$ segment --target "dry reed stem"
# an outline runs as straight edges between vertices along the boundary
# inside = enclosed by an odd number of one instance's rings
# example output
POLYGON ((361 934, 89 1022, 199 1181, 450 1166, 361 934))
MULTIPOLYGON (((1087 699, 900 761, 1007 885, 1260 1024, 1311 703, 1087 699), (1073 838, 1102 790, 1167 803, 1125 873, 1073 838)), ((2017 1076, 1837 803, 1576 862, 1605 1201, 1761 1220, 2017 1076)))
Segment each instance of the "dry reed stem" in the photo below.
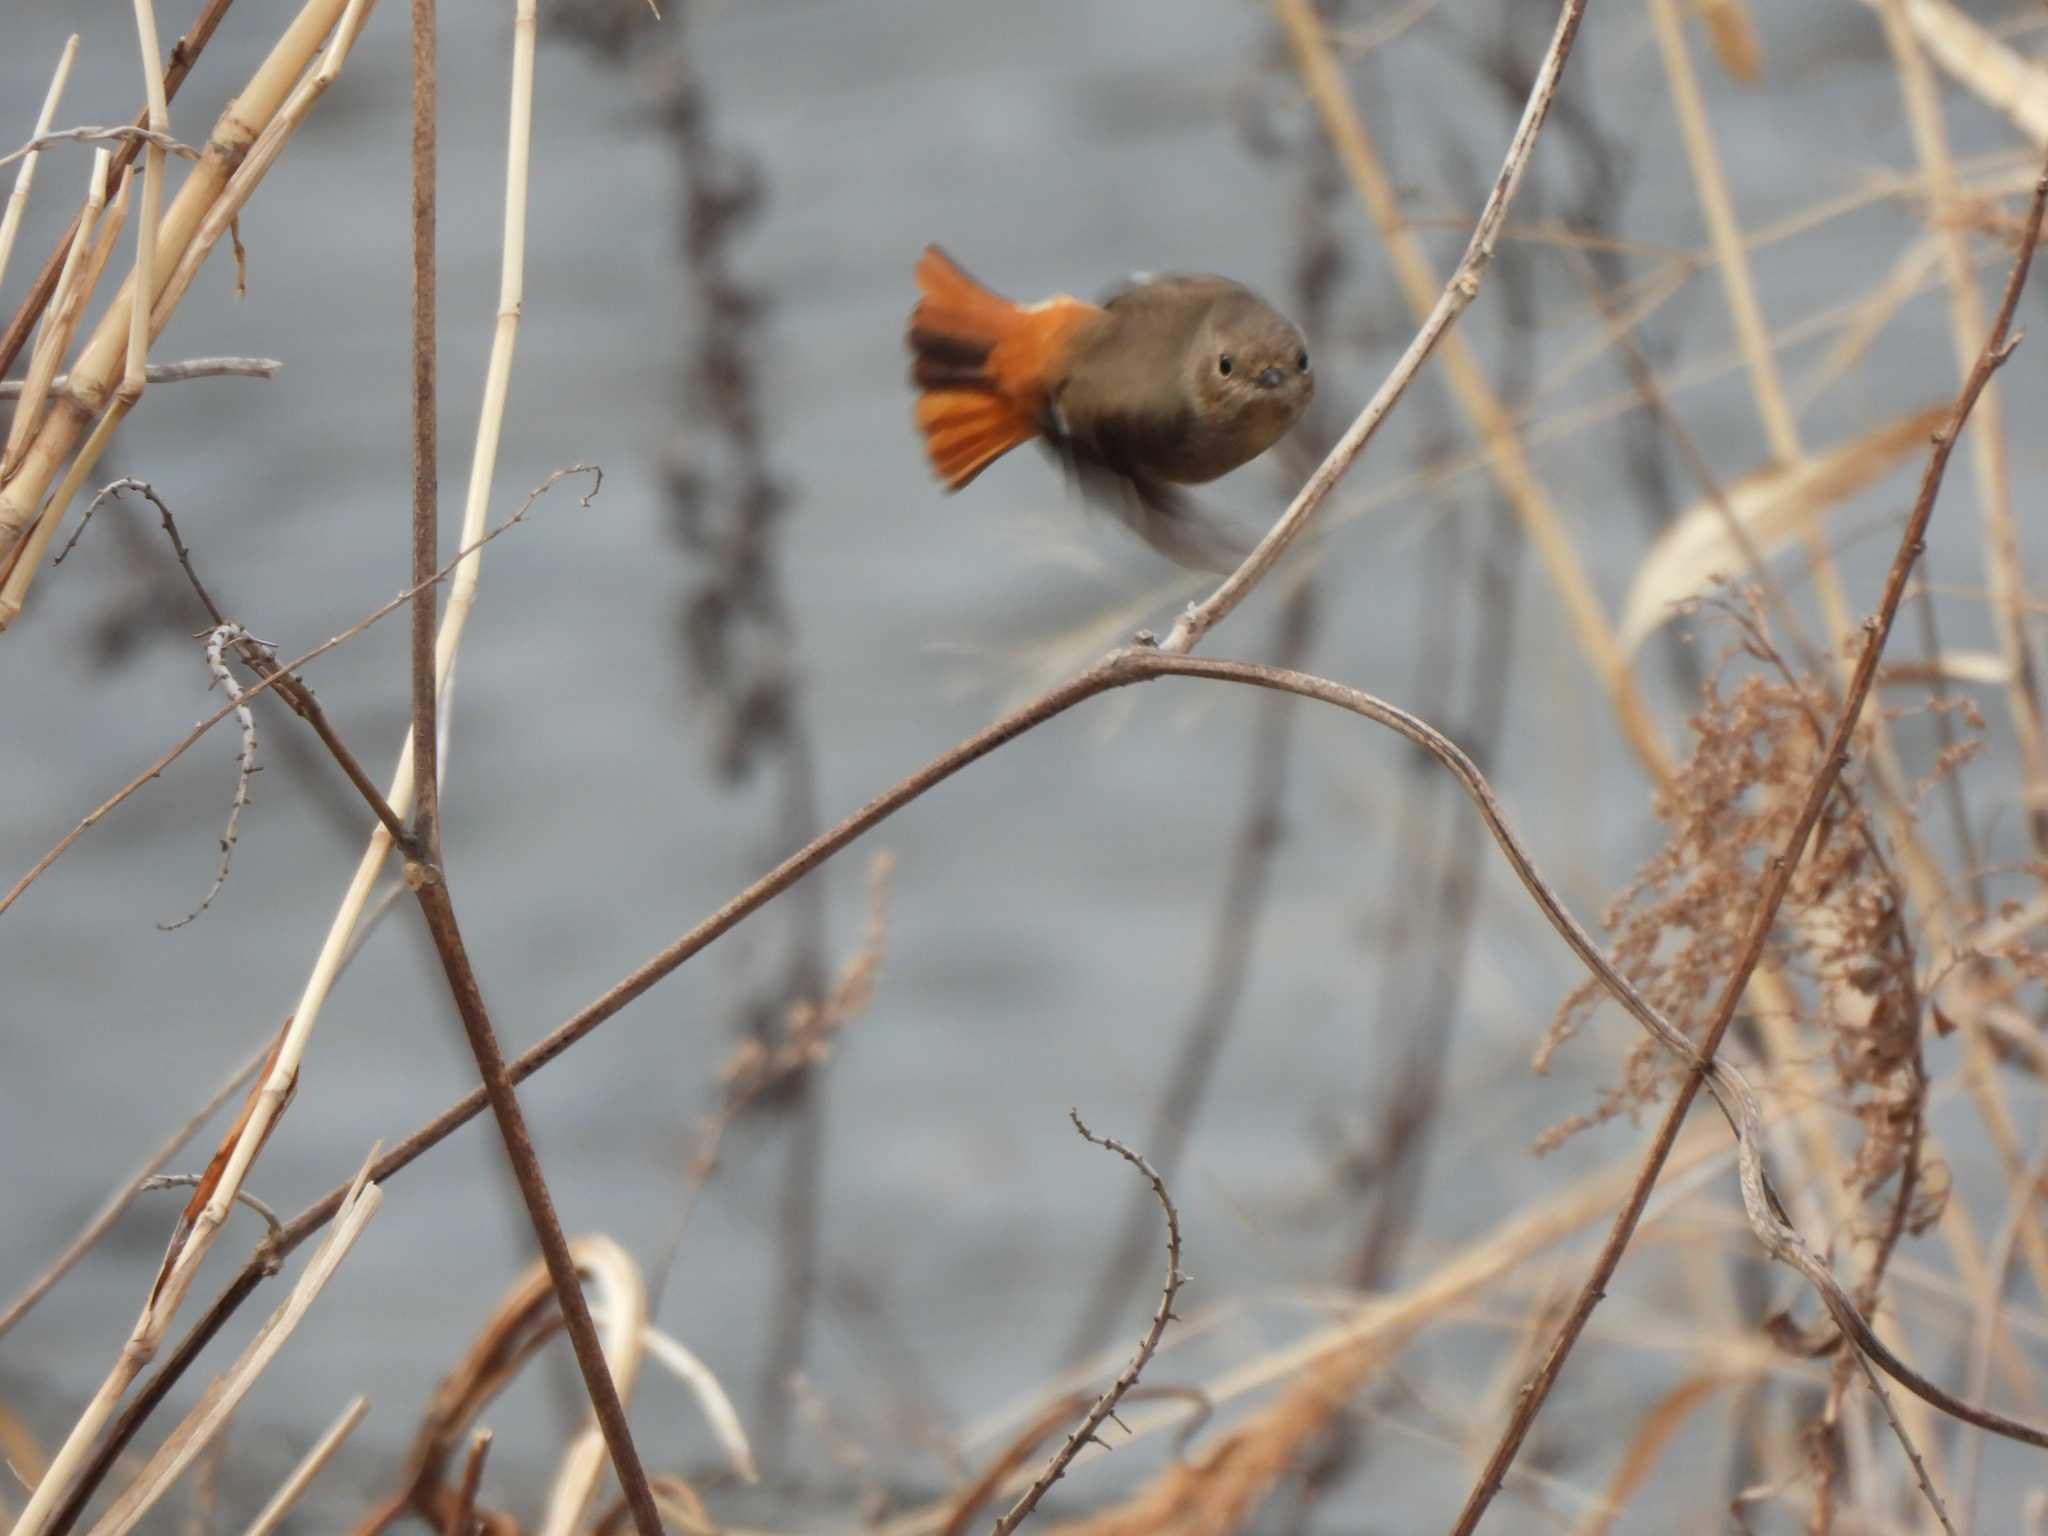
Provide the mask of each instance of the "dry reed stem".
MULTIPOLYGON (((2016 343, 2006 339, 2012 316, 2027 278, 2048 195, 2048 173, 2037 181, 2023 237, 1996 321, 1957 400, 1949 425, 1937 436, 1875 615, 1864 626, 1865 639, 1823 758, 1810 783, 1798 821, 1781 854, 1773 860, 1736 969, 1727 982, 1698 1048, 1697 1063, 1677 1092, 1653 1142, 1641 1176, 1538 1375, 1525 1387, 1510 1423, 1459 1518, 1456 1536, 1468 1536, 1478 1523, 1625 1250, 1678 1129, 1709 1072, 1751 973, 1755 970, 1808 838, 1848 758, 1848 749, 1906 585, 1919 555, 1950 453, 1978 395, 2016 343)), ((1825 1292, 1830 1312, 1868 1356, 1937 1407, 1955 1414, 1955 1402, 1923 1390, 1929 1383, 1908 1381, 1893 1367, 1898 1363, 1864 1323, 1860 1332, 1825 1292)))
MULTIPOLYGON (((160 276, 168 239, 150 239, 146 234, 176 221, 194 185, 200 182, 209 161, 205 159, 181 192, 169 220, 159 220, 151 189, 160 200, 164 150, 154 142, 146 148, 143 206, 135 273, 114 303, 128 315, 125 364, 121 382, 49 502, 18 544, 8 550, 8 497, 27 498, 23 482, 35 482, 35 448, 18 468, 14 483, 0 490, 0 569, 12 562, 0 591, 0 630, 17 618, 42 557, 80 487, 91 474, 114 431, 146 387, 146 354, 149 341, 162 330, 199 268, 269 170, 301 122, 338 73, 374 0, 349 0, 323 61, 302 79, 244 151, 215 199, 176 249, 180 260, 168 277, 160 276), (147 315, 133 301, 136 291, 157 295, 147 315)), ((104 386, 91 368, 92 348, 110 335, 111 309, 73 370, 74 382, 40 426, 34 444, 53 437, 69 447, 63 427, 70 415, 67 405, 90 414, 104 397, 104 386)), ((146 21, 145 61, 154 57, 154 24, 147 0, 137 0, 139 31, 146 21)), ((152 115, 161 110, 164 96, 160 69, 151 75, 152 115)), ((217 133, 207 158, 222 146, 217 133)), ((240 110, 232 103, 223 122, 240 110)))
POLYGON ((10 475, 32 422, 40 415, 46 394, 83 309, 83 301, 91 285, 78 285, 80 266, 87 261, 101 213, 107 204, 110 155, 103 150, 95 152, 84 210, 64 258, 50 306, 36 340, 28 373, 18 387, 18 402, 0 458, 0 483, 10 475))
MULTIPOLYGON (((39 152, 33 149, 25 153, 4 211, 0 216, 0 282, 4 282, 7 267, 31 191, 39 152)), ((79 36, 72 33, 62 49, 36 122, 34 138, 39 139, 49 132, 78 50, 79 36)))
MULTIPOLYGON (((308 0, 261 66, 216 122, 205 153, 158 226, 144 224, 153 245, 149 264, 153 283, 167 283, 204 217, 234 177, 246 172, 246 159, 265 127, 271 122, 344 8, 343 0, 308 0)), ((71 383, 38 428, 12 480, 0 490, 0 565, 17 558, 21 541, 86 428, 106 404, 122 362, 134 303, 132 275, 101 319, 71 372, 71 383)))
MULTIPOLYGON (((1928 53, 1955 80, 2003 115, 2027 136, 2037 150, 2048 148, 2048 69, 2024 57, 1947 0, 1906 0, 1902 15, 1928 53)), ((1889 5, 1893 0, 1862 0, 1872 10, 1889 5)))
MULTIPOLYGON (((1799 464, 1805 456, 1777 369, 1768 326, 1755 293, 1740 228, 1701 99, 1675 0, 1649 0, 1649 8, 1672 104, 1678 120, 1697 197, 1708 226, 1711 248, 1748 372, 1751 392, 1773 457, 1784 467, 1799 464)), ((1851 631, 1848 604, 1818 521, 1807 521, 1802 529, 1829 636, 1838 643, 1851 631)))
POLYGON ((271 1046, 268 1038, 245 1062, 216 1088, 200 1108, 181 1125, 110 1195, 104 1205, 48 1267, 0 1314, 0 1339, 9 1332, 64 1275, 98 1242, 141 1193, 144 1181, 160 1170, 267 1060, 271 1046))
MULTIPOLYGON (((2007 669, 2004 691, 2023 766, 2027 823, 2036 854, 2048 852, 2048 742, 2044 742, 2041 703, 2024 606, 2024 576, 2013 518, 2001 399, 1995 381, 1986 385, 1977 407, 1981 418, 1971 448, 1993 625, 2007 669)), ((1875 0, 1893 61, 1920 170, 1927 187, 1930 236, 1938 243, 1947 289, 1951 336, 1959 373, 1968 378, 1985 325, 1975 275, 1958 212, 1959 196, 1938 94, 1916 35, 1943 31, 1936 7, 1909 7, 1900 0, 1875 0)), ((1965 1078, 2007 1177, 2019 1177, 2025 1159, 1991 1064, 1993 1049, 1984 1029, 1973 1020, 1963 1044, 1969 1057, 1965 1078)), ((2020 1239, 2037 1284, 2048 1285, 2048 1237, 2036 1212, 2022 1208, 2020 1239)), ((1952 952, 1957 940, 1942 934, 1952 952)))
POLYGON ((1309 0, 1274 0, 1310 96, 1383 242, 1405 299, 1423 326, 1414 343, 1281 520, 1218 592, 1182 618, 1165 645, 1169 651, 1185 651, 1251 587, 1333 488, 1427 356, 1440 344, 1447 383, 1487 453, 1486 466, 1527 534, 1564 606, 1577 642, 1607 694, 1631 747, 1658 780, 1668 776, 1671 762, 1587 573, 1535 474, 1513 419, 1494 394, 1468 347, 1448 330, 1477 292, 1511 198, 1529 159, 1583 14, 1585 0, 1568 0, 1537 74, 1505 163, 1460 265, 1441 291, 1339 71, 1309 0))
MULTIPOLYGON (((2048 743, 2044 743, 2042 710, 2031 642, 2023 610, 2024 576, 2013 513, 2000 394, 1994 383, 1980 400, 1981 430, 1973 435, 1972 458, 1994 627, 2009 671, 2006 694, 2025 772, 2028 824, 2036 854, 2048 854, 2048 743)), ((1938 93, 1903 0, 1881 0, 1880 10, 1920 168, 1928 183, 1930 234, 1938 243, 1948 294, 1951 337, 1958 373, 1966 377, 1984 329, 1983 311, 1958 209, 1957 187, 1938 93)), ((2042 75, 2041 91, 2048 94, 2048 74, 2042 75)))
MULTIPOLYGON (((1964 1390, 1975 1398, 1985 1395, 2001 1326, 2001 1317, 2011 1261, 2029 1208, 2041 1198, 2043 1178, 2048 1176, 2048 1139, 2043 1139, 2020 1179, 2011 1186, 2006 1208, 1978 1282, 1964 1390)), ((1984 1436, 1978 1434, 1965 1436, 1957 1478, 1962 1528, 1973 1529, 1984 1436)))
MULTIPOLYGON (((60 264, 80 215, 76 215, 59 239, 4 332, 0 332, 0 374, 11 367, 39 315, 43 313, 51 299, 60 264)), ((165 74, 166 100, 173 100, 231 4, 233 0, 207 0, 189 30, 173 47, 165 74)), ((117 175, 130 167, 139 147, 138 141, 123 142, 115 155, 112 168, 117 175)), ((147 123, 147 105, 136 119, 138 129, 147 123)))
MULTIPOLYGON (((295 1082, 305 1045, 331 987, 350 935, 391 846, 391 835, 381 826, 374 832, 291 1018, 279 1055, 259 1093, 248 1121, 228 1158, 220 1183, 194 1222, 193 1230, 164 1286, 179 1295, 224 1217, 230 1200, 295 1082)), ((523 37, 515 33, 513 174, 517 179, 520 222, 513 227, 508 214, 508 233, 523 239, 525 148, 516 135, 530 131, 532 50, 530 26, 523 37)), ((444 687, 475 585, 479 550, 471 546, 455 563, 455 589, 437 647, 437 673, 444 687)), ((399 817, 408 812, 411 787, 409 741, 386 798, 399 817)), ((481 507, 489 486, 472 484, 470 509, 464 525, 463 545, 476 546, 481 528, 481 507)), ((502 403, 503 374, 509 371, 509 357, 494 349, 486 399, 494 386, 502 403)), ((490 437, 492 455, 503 415, 487 412, 479 438, 490 437)), ((351 12, 364 0, 350 0, 351 12)))
MULTIPOLYGON (((1651 15, 1675 111, 1761 421, 1774 455, 1788 467, 1806 462, 1777 370, 1774 347, 1749 274, 1746 249, 1700 97, 1674 0, 1651 0, 1651 15)), ((1889 831, 1896 844, 1913 893, 1930 921, 1940 925, 1949 906, 1946 883, 1905 802, 1905 779, 1881 716, 1866 722, 1863 728, 1889 831)), ((1829 634, 1840 644, 1846 639, 1850 622, 1843 592, 1817 518, 1804 518, 1801 525, 1829 634)), ((1976 1079, 1988 1123, 2001 1128, 2010 1122, 1989 1078, 1976 1079)), ((1805 1143, 1829 1164, 1834 1150, 1825 1128, 1808 1116, 1805 1143)), ((2000 430, 1995 415, 1979 431, 1976 452, 1999 458, 2003 451, 1985 434, 2000 430)), ((1845 1184, 1832 1178, 1828 1184, 1841 1218, 1848 1219, 1845 1184)), ((1776 1053, 1794 1045, 1782 1022, 1770 1030, 1776 1053)), ((1922 173, 1932 187, 1939 181, 1938 167, 1923 162, 1922 173)), ((1982 334, 1981 319, 1971 334, 1982 334)), ((1847 675, 1846 655, 1839 665, 1847 675)))
POLYGON ((1070 1466, 1077 1454, 1091 1442, 1101 1444, 1097 1433, 1136 1383, 1158 1348, 1168 1323, 1176 1317, 1172 1306, 1186 1278, 1180 1267, 1181 1237, 1178 1213, 1161 1177, 1143 1156, 1113 1138, 1097 1136, 1083 1123, 1076 1110, 1070 1109, 1070 1119, 1084 1140, 1118 1154, 1146 1179, 1164 1214, 1166 1229, 1167 1271, 1160 1300, 1153 1317, 1128 1364, 1096 1401, 1011 1509, 994 1524, 992 1536, 1011 1536, 1070 1466))
POLYGON ((358 1394, 306 1453, 244 1531, 241 1536, 270 1536, 368 1411, 368 1399, 358 1394))
MULTIPOLYGON (((368 1163, 358 1175, 332 1229, 289 1295, 252 1340, 230 1370, 209 1388, 185 1420, 169 1435, 138 1476, 91 1530, 90 1536, 126 1536, 215 1435, 302 1320, 382 1200, 380 1187, 367 1180, 368 1163)), ((19 1524, 15 1536, 26 1536, 19 1524)))
MULTIPOLYGON (((58 1494, 155 1348, 219 1231, 248 1168, 294 1088, 304 1047, 389 845, 389 833, 378 827, 269 1070, 225 1159, 213 1195, 176 1236, 125 1347, 59 1453, 65 1476, 45 1480, 14 1536, 38 1536, 58 1494)), ((303 39, 330 0, 312 0, 260 71, 247 96, 230 105, 205 160, 182 191, 165 224, 176 225, 194 187, 200 185, 224 134, 260 119, 266 128, 248 137, 249 151, 225 189, 259 180, 305 112, 332 81, 360 27, 367 0, 349 0, 326 60, 285 96, 281 63, 297 55, 295 40, 310 52, 328 26, 303 39), (284 97, 273 118, 266 104, 284 97)), ((531 0, 521 0, 524 25, 516 29, 512 97, 513 148, 508 169, 507 271, 517 274, 523 239, 526 138, 530 138, 533 35, 531 0)), ((443 686, 474 590, 478 552, 474 548, 456 561, 455 586, 437 660, 443 686)), ((494 462, 510 342, 494 346, 478 455, 494 462), (488 405, 495 388, 497 411, 488 405)), ((463 544, 477 545, 488 486, 472 484, 463 544)), ((410 787, 407 747, 390 797, 395 806, 410 787)), ((86 374, 100 340, 97 335, 73 373, 86 374)), ((36 440, 41 443, 62 413, 57 411, 36 440)), ((512 287, 511 321, 516 325, 517 287, 512 287)), ((5 507, 0 504, 0 537, 4 537, 5 507)), ((26 466, 9 492, 30 476, 26 466)))

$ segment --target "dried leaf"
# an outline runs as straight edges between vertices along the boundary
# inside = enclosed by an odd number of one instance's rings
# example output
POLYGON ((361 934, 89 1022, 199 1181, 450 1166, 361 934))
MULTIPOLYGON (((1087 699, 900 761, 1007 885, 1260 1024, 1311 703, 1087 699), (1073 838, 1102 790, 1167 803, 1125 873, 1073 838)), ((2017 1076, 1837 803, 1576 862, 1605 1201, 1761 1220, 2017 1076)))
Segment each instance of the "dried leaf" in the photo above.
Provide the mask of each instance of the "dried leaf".
MULTIPOLYGON (((1726 487, 1723 500, 1760 555, 1767 558, 1802 532, 1809 524, 1895 468, 1947 417, 1949 407, 1940 405, 1891 422, 1827 452, 1792 465, 1770 465, 1726 487)), ((1621 644, 1630 651, 1674 615, 1674 605, 1702 594, 1717 575, 1740 575, 1746 570, 1746 555, 1731 534, 1722 508, 1709 497, 1689 507, 1662 535, 1638 568, 1619 623, 1621 644)))
POLYGON ((1699 8, 1712 48, 1724 72, 1742 84, 1754 86, 1761 82, 1763 70, 1760 42, 1746 0, 1699 0, 1699 8))
POLYGON ((1599 1501, 1578 1526, 1573 1536, 1605 1536, 1653 1469, 1661 1453, 1696 1409, 1732 1379, 1727 1377, 1707 1374, 1691 1377, 1670 1390, 1650 1410, 1629 1442, 1599 1501))

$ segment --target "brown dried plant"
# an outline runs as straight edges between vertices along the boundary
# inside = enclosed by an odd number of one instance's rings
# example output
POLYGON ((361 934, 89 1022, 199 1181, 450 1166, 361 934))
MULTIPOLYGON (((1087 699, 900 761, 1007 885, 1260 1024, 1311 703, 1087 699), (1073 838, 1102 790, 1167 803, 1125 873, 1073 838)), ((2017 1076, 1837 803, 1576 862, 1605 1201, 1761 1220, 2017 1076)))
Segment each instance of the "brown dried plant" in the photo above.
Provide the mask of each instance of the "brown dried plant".
MULTIPOLYGON (((1697 1038, 1720 979, 1730 973, 1743 937, 1730 915, 1750 911, 1799 811, 1798 796, 1818 766, 1833 705, 1827 679, 1791 668, 1771 637, 1761 595, 1753 589, 1705 603, 1735 630, 1735 638, 1711 669, 1689 726, 1694 748, 1652 802, 1668 836, 1603 915, 1615 965, 1680 1029, 1697 1038)), ((1949 1188, 1946 1170, 1921 1152, 1928 1083, 1921 1048, 1923 1021, 1932 1018, 1920 981, 1915 911, 1868 802, 1868 773, 1852 758, 1816 829, 1811 850, 1794 875, 1764 962, 1787 979, 1799 1038, 1809 1041, 1820 1094, 1862 1129, 1849 1174, 1858 1198, 1870 1204, 1896 1179, 1894 1194, 1855 1235, 1878 1244, 1864 1284, 1868 1292, 1901 1233, 1921 1233, 1939 1216, 1949 1188)), ((1646 1038, 1627 1051, 1619 1082, 1603 1090, 1594 1109, 1567 1119, 1538 1139, 1539 1152, 1553 1149, 1578 1131, 1657 1102, 1686 1069, 1646 1038)), ((1541 1072, 1599 1004, 1599 988, 1585 984, 1566 996, 1534 1061, 1541 1072)), ((1915 802, 1975 752, 1974 734, 1942 753, 1915 791, 1915 802)), ((1931 701, 1977 732, 1982 723, 1969 708, 1931 701)))

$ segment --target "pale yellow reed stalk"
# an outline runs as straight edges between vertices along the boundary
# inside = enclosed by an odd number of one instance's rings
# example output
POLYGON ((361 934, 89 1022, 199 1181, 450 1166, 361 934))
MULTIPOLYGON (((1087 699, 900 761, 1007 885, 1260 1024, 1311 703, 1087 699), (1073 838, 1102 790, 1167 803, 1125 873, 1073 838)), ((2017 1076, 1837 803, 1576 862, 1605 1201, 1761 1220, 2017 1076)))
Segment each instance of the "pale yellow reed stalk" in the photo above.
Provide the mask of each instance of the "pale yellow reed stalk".
MULTIPOLYGON (((157 227, 151 271, 159 283, 173 270, 199 224, 301 76, 344 9, 344 0, 308 0, 258 70, 231 101, 207 139, 206 150, 157 227)), ((36 429, 13 479, 0 489, 0 567, 6 567, 73 452, 111 396, 125 363, 132 299, 118 294, 93 332, 71 372, 70 383, 36 429)))
POLYGON ((329 1231, 290 1293, 254 1337, 229 1371, 215 1382, 93 1528, 88 1536, 126 1536, 223 1427, 255 1382, 302 1321, 381 1202, 381 1187, 366 1180, 374 1148, 329 1231))
POLYGON ((95 152, 86 203, 66 254, 48 307, 43 314, 4 450, 0 452, 0 482, 7 478, 17 461, 31 424, 40 415, 44 399, 82 310, 85 291, 80 285, 81 269, 89 265, 95 233, 106 204, 111 153, 103 149, 95 152))
MULTIPOLYGON (((461 545, 471 551, 459 561, 436 641, 436 685, 445 694, 465 621, 473 605, 480 567, 478 549, 502 432, 504 407, 523 296, 523 264, 529 172, 536 21, 532 0, 520 0, 514 31, 504 245, 499 306, 462 526, 461 545)), ((160 1337, 162 1322, 182 1297, 217 1234, 257 1152, 294 1087, 307 1042, 350 945, 352 935, 393 844, 381 824, 374 831, 318 955, 272 1069, 259 1091, 210 1202, 203 1208, 145 1312, 160 1337)), ((387 799, 401 817, 410 809, 412 793, 412 747, 408 738, 393 776, 387 799)))
MULTIPOLYGON (((40 151, 31 151, 23 157, 4 212, 0 214, 0 282, 4 282, 7 267, 30 193, 40 151)), ((40 138, 49 132, 75 59, 80 39, 77 34, 72 34, 63 48, 36 122, 33 138, 40 138)))
MULTIPOLYGON (((39 1536, 58 1502, 132 1382, 152 1358, 222 1223, 209 1206, 162 1267, 113 1366, 76 1422, 15 1527, 12 1536, 39 1536)), ((221 146, 218 137, 160 225, 159 239, 149 242, 146 218, 138 234, 152 254, 147 284, 132 279, 114 303, 73 372, 74 382, 50 414, 10 492, 30 476, 53 425, 68 417, 64 405, 85 398, 103 398, 109 381, 112 350, 126 341, 131 354, 138 334, 145 346, 152 328, 135 324, 133 294, 152 292, 165 250, 184 251, 198 225, 201 208, 187 208, 188 196, 221 146), (89 370, 96 348, 108 354, 89 370)), ((260 114, 266 125, 286 98, 289 84, 272 78, 273 67, 303 41, 308 58, 328 29, 303 39, 307 18, 328 0, 311 0, 251 84, 258 99, 231 104, 217 133, 239 134, 241 125, 260 114)), ((104 446, 105 424, 114 417, 110 409, 66 475, 38 532, 53 529, 104 446)), ((332 79, 373 0, 348 0, 345 19, 316 78, 332 79)), ((18 559, 10 584, 32 565, 18 559)), ((0 593, 0 622, 5 620, 4 593, 0 593)), ((225 178, 211 189, 217 193, 226 185, 225 178)), ((304 98, 309 103, 323 85, 304 98)), ((261 164, 251 174, 260 178, 261 164)))
POLYGON ((256 1517, 244 1531, 241 1536, 270 1536, 365 1415, 368 1407, 367 1397, 358 1395, 322 1436, 305 1454, 256 1517))
MULTIPOLYGON (((0 586, 0 628, 6 627, 18 614, 28 586, 50 542, 84 480, 91 474, 110 439, 146 389, 147 351, 152 334, 143 295, 156 293, 157 240, 167 153, 154 138, 146 147, 135 265, 127 291, 130 296, 124 369, 121 382, 51 502, 14 554, 13 566, 0 586)), ((153 0, 133 0, 142 59, 150 129, 157 138, 168 138, 170 126, 153 0)), ((18 449, 9 453, 10 462, 18 458, 18 449)))
MULTIPOLYGON (((346 59, 374 0, 349 0, 319 68, 300 80, 248 149, 215 200, 184 240, 177 267, 166 277, 155 266, 161 246, 151 248, 148 282, 132 283, 122 291, 130 296, 137 288, 160 296, 149 320, 130 310, 124 375, 112 401, 37 523, 16 551, 14 565, 0 589, 0 629, 18 617, 30 583, 69 506, 95 467, 111 433, 139 398, 146 383, 146 344, 164 327, 200 265, 223 236, 346 59)), ((166 152, 153 141, 146 153, 159 181, 166 152)), ((85 358, 73 371, 74 380, 86 370, 85 358)), ((145 178, 145 205, 150 182, 145 178)))
MULTIPOLYGON (((1580 649, 1606 692, 1631 748, 1660 781, 1671 772, 1670 755, 1638 691, 1629 664, 1577 552, 1538 479, 1511 414, 1501 404, 1462 337, 1454 331, 1443 337, 1437 355, 1451 393, 1489 455, 1486 468, 1529 538, 1562 604, 1580 649)), ((1418 320, 1426 320, 1437 305, 1443 288, 1407 219, 1371 137, 1342 80, 1320 22, 1308 0, 1274 0, 1308 94, 1375 227, 1405 301, 1418 320)))

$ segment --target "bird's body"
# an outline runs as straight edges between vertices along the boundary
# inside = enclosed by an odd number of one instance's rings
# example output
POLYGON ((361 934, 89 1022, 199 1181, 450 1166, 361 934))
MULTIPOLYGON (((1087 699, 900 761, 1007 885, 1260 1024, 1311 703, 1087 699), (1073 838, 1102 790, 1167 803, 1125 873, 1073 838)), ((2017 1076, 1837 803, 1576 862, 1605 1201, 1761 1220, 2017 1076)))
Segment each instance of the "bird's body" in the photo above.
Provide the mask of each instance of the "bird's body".
POLYGON ((1155 547, 1183 563, 1213 567, 1225 556, 1220 536, 1173 487, 1210 481, 1264 452, 1298 420, 1314 389, 1301 333, 1249 290, 1220 276, 1170 276, 1135 281, 1097 305, 1063 295, 1031 306, 1014 304, 977 284, 935 247, 928 247, 916 271, 921 297, 909 324, 918 420, 934 469, 950 491, 958 491, 1005 451, 1040 437, 1070 465, 1091 497, 1110 506, 1155 547))

